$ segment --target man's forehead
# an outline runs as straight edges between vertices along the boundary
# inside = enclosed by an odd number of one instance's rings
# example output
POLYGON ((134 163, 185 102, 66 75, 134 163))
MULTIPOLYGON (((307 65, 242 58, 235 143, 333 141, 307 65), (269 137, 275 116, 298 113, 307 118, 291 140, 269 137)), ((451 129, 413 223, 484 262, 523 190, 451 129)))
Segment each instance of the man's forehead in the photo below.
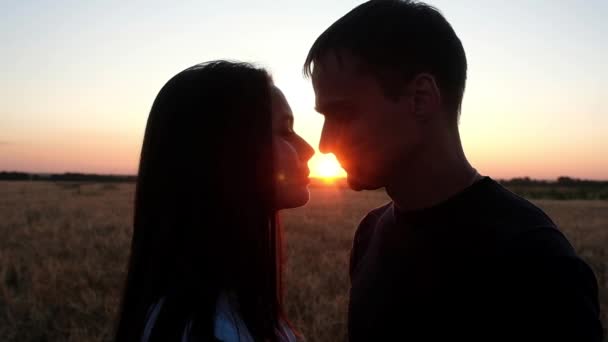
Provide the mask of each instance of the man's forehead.
POLYGON ((365 76, 361 71, 361 62, 355 57, 347 53, 338 55, 334 53, 325 55, 321 58, 314 65, 312 76, 313 87, 315 92, 315 106, 319 112, 333 104, 347 102, 352 100, 352 95, 358 87, 362 86, 361 82, 365 82, 365 76))
POLYGON ((327 80, 352 77, 358 75, 361 69, 362 62, 357 57, 346 51, 337 52, 336 50, 331 52, 328 52, 319 57, 313 64, 312 77, 313 83, 316 81, 323 83, 327 80))

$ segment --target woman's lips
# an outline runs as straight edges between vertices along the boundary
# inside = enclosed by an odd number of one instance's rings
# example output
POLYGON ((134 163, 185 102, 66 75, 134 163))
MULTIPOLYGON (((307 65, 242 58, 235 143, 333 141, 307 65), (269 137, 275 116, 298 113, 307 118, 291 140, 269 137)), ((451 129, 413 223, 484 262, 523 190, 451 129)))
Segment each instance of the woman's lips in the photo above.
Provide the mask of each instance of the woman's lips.
POLYGON ((308 170, 306 170, 306 172, 301 174, 301 176, 297 178, 306 184, 310 183, 310 179, 309 174, 310 176, 310 171, 308 170))
POLYGON ((310 183, 310 177, 309 179, 310 173, 310 171, 308 167, 306 167, 306 168, 299 172, 299 176, 296 178, 298 181, 299 182, 306 183, 306 184, 310 183))
POLYGON ((306 166, 299 168, 294 168, 291 170, 280 170, 278 173, 279 177, 279 181, 284 183, 291 184, 299 184, 306 183, 306 184, 310 183, 310 169, 306 166))

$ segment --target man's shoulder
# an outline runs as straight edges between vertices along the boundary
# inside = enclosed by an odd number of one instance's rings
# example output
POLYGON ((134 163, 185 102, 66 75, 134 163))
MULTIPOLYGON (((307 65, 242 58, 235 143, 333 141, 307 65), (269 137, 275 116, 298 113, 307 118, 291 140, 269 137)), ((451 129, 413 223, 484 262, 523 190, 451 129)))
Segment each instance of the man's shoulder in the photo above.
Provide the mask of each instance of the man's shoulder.
MULTIPOLYGON (((458 208, 463 209, 457 215, 459 224, 464 226, 468 225, 478 227, 474 231, 494 241, 489 245, 497 255, 555 256, 560 255, 574 255, 573 249, 566 237, 547 213, 537 205, 506 188, 487 176, 477 187, 474 192, 465 197, 465 201, 458 204, 458 208)), ((491 240, 482 240, 488 242, 491 240)))
POLYGON ((393 207, 393 203, 392 201, 373 209, 366 214, 361 220, 358 225, 357 229, 355 233, 355 240, 369 237, 373 232, 382 218, 386 215, 390 215, 393 207))
POLYGON ((391 202, 369 211, 361 220, 355 232, 353 240, 350 258, 349 274, 352 279, 357 265, 367 250, 375 230, 381 222, 382 218, 390 215, 393 207, 391 202))
POLYGON ((393 206, 393 202, 391 201, 389 202, 384 204, 369 211, 363 218, 359 224, 359 228, 363 225, 373 224, 377 223, 380 218, 384 215, 392 210, 393 206))
POLYGON ((564 246, 565 238, 554 222, 545 211, 535 204, 505 188, 497 182, 492 181, 485 192, 477 199, 478 206, 474 214, 479 221, 479 225, 492 227, 496 237, 503 240, 512 242, 523 241, 528 241, 533 244, 543 241, 556 241, 555 246, 559 245, 564 246))
POLYGON ((486 217, 490 217, 505 222, 510 222, 534 226, 555 226, 555 224, 547 214, 538 206, 526 199, 506 188, 496 181, 490 180, 478 199, 477 200, 480 204, 483 211, 486 217))

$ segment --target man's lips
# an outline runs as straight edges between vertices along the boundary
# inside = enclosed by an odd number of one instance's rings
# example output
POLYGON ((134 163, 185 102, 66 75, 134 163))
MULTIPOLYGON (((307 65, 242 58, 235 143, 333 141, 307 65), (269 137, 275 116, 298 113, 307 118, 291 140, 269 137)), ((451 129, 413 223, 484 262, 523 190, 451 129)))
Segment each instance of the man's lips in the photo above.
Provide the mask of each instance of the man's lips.
POLYGON ((348 172, 350 166, 346 159, 340 155, 335 155, 338 162, 343 169, 348 172))

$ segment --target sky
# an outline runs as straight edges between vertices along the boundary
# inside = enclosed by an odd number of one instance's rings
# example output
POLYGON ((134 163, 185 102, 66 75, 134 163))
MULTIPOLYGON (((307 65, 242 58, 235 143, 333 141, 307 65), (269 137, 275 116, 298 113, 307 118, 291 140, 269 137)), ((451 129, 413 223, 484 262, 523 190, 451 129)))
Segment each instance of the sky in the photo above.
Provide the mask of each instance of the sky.
MULTIPOLYGON (((310 82, 301 75, 302 64, 312 43, 328 26, 363 1, 332 0, 286 1, 54 1, 1 0, 0 8, 0 170, 35 172, 78 172, 112 174, 135 174, 148 113, 159 90, 173 75, 194 64, 215 59, 233 59, 251 62, 270 70, 277 86, 283 90, 294 112, 296 131, 317 149, 323 118, 314 109, 314 93, 310 82)), ((608 95, 608 0, 590 0, 585 2, 560 0, 464 1, 436 0, 427 2, 438 8, 450 22, 463 43, 469 64, 468 77, 460 124, 461 137, 467 157, 481 173, 496 178, 530 177, 548 179, 564 176, 591 179, 608 179, 608 111, 604 103, 608 95)), ((327 157, 318 152, 310 163, 313 176, 327 157)))

